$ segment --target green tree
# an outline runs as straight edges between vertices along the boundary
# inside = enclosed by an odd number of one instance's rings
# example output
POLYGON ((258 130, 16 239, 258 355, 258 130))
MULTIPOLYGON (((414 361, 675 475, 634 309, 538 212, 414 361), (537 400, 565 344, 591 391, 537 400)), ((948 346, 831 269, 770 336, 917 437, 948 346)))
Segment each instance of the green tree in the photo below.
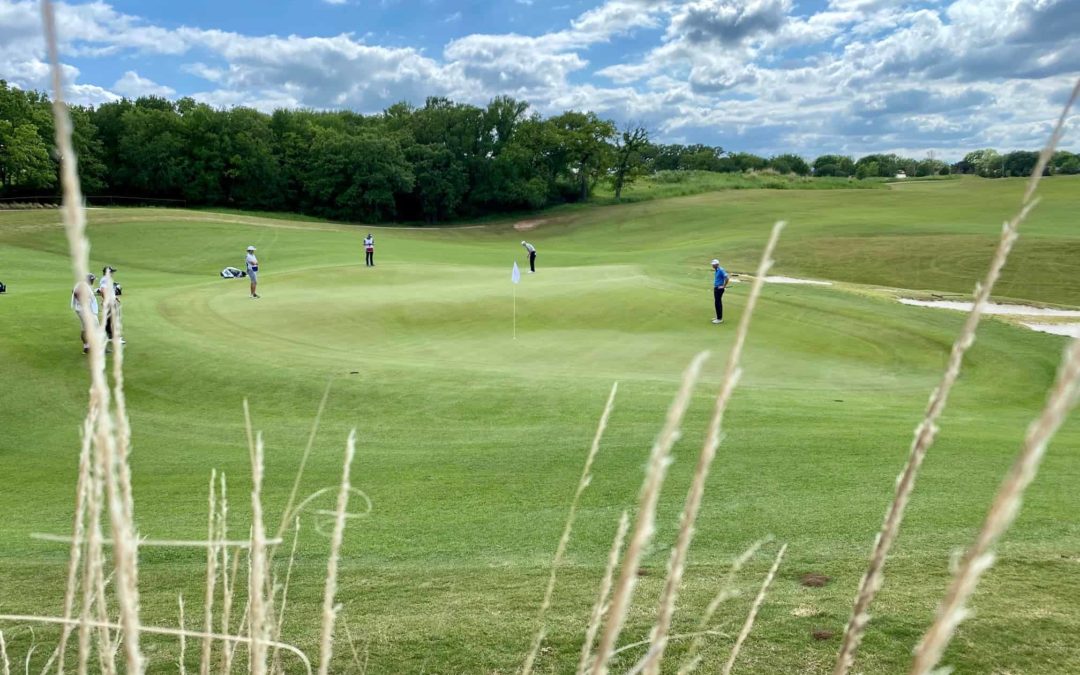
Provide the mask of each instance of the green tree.
POLYGON ((226 135, 229 140, 222 183, 226 201, 230 203, 263 209, 285 208, 284 174, 274 152, 275 140, 269 117, 253 109, 241 107, 229 110, 226 120, 226 135))
POLYGON ((864 179, 874 177, 879 177, 879 164, 873 160, 864 162, 861 161, 856 164, 856 169, 855 174, 858 179, 864 179))
POLYGON ((555 131, 558 139, 558 150, 565 158, 568 177, 577 187, 577 199, 586 200, 597 181, 606 173, 611 161, 610 143, 617 130, 613 122, 601 119, 593 112, 586 113, 570 111, 550 119, 549 122, 555 131))
POLYGON ((816 158, 813 163, 813 174, 818 177, 846 177, 855 175, 855 164, 851 157, 838 155, 823 155, 816 158))
POLYGON ((334 128, 316 128, 303 172, 303 186, 309 209, 315 214, 337 219, 353 219, 371 222, 393 217, 395 213, 395 195, 413 190, 414 176, 396 139, 371 135, 352 136, 334 128))
POLYGON ((410 147, 406 153, 406 157, 411 164, 415 178, 415 182, 411 196, 415 201, 422 216, 428 222, 433 222, 453 216, 461 204, 469 187, 468 173, 445 144, 418 144, 410 147))
POLYGON ((806 161, 800 156, 793 154, 783 154, 771 158, 768 162, 768 167, 782 174, 794 174, 804 176, 810 174, 810 168, 806 161))
POLYGON ((179 100, 176 107, 182 121, 185 160, 183 166, 186 175, 182 188, 185 198, 193 203, 208 204, 222 204, 226 202, 226 192, 223 182, 225 177, 230 138, 226 125, 226 113, 188 98, 179 100))
POLYGON ((22 190, 53 187, 57 180, 55 166, 50 156, 48 147, 38 134, 38 129, 31 123, 25 122, 16 126, 9 120, 0 120, 0 182, 5 190, 16 189, 22 190))
POLYGON ((913 160, 906 160, 894 154, 872 154, 860 158, 855 164, 856 176, 860 178, 873 177, 883 177, 892 178, 901 170, 907 171, 910 167, 914 173, 913 160), (874 171, 868 170, 871 164, 874 171))
POLYGON ((90 195, 101 192, 106 186, 107 167, 104 162, 104 147, 93 119, 93 111, 89 108, 76 106, 68 108, 72 123, 72 142, 77 158, 78 172, 83 192, 90 195))
POLYGON ((964 157, 963 162, 973 167, 976 174, 983 177, 1001 177, 1003 169, 1001 156, 995 149, 981 149, 969 153, 964 157))
POLYGON ((1054 154, 1050 163, 1054 173, 1063 174, 1080 174, 1080 156, 1067 151, 1057 151, 1054 154))
POLYGON ((1015 177, 1029 177, 1034 170, 1039 157, 1039 153, 1031 151, 1016 151, 1007 154, 1002 157, 1002 162, 1004 169, 1004 175, 1015 177))
POLYGON ((758 171, 766 168, 768 162, 765 158, 746 152, 730 153, 727 158, 728 162, 721 170, 735 172, 758 171))
POLYGON ((623 188, 632 183, 645 172, 645 167, 641 152, 648 143, 648 131, 644 126, 628 124, 615 141, 614 156, 614 164, 612 168, 612 182, 616 200, 620 200, 623 188))
POLYGON ((183 121, 173 104, 158 97, 138 98, 132 107, 124 111, 120 119, 120 134, 117 143, 116 165, 114 169, 119 183, 137 196, 160 197, 178 197, 183 195, 189 174, 187 167, 189 154, 187 150, 188 141, 183 121))

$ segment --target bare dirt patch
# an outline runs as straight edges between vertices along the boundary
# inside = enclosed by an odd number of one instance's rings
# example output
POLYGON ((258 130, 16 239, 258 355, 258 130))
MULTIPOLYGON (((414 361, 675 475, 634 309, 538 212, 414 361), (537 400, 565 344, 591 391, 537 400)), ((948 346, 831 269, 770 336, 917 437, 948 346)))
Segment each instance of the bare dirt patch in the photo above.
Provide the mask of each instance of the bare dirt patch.
POLYGON ((814 629, 811 634, 815 640, 823 641, 828 640, 834 637, 835 633, 834 631, 826 629, 814 629))
POLYGON ((830 577, 819 573, 807 573, 802 575, 800 582, 803 586, 816 588, 825 586, 830 581, 830 577))

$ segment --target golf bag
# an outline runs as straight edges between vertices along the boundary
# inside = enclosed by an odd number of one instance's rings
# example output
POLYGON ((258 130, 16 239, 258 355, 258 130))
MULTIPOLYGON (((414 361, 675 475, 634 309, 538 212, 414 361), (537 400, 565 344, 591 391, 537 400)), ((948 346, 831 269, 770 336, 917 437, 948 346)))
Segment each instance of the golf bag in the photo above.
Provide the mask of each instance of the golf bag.
POLYGON ((247 272, 234 267, 227 267, 222 270, 220 274, 222 278, 229 279, 247 277, 247 272))

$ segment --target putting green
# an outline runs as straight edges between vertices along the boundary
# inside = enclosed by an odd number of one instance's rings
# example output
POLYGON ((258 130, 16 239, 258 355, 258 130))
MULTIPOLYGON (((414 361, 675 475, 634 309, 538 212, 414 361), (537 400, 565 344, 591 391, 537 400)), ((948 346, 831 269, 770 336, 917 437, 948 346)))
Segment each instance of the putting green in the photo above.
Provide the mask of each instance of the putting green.
MULTIPOLYGON (((330 381, 330 397, 304 482, 304 493, 337 483, 347 431, 356 427, 360 444, 352 480, 374 503, 370 516, 348 524, 339 597, 358 657, 373 672, 510 672, 519 666, 530 643, 549 565, 592 434, 612 382, 620 382, 615 409, 557 586, 540 672, 572 671, 618 516, 635 503, 644 461, 686 364, 700 350, 712 350, 661 498, 658 531, 622 642, 646 638, 685 493, 749 283, 734 284, 726 296, 728 323, 712 326, 709 258, 718 257, 731 272, 752 272, 774 219, 790 220, 777 253, 776 274, 843 281, 834 287, 769 285, 763 294, 744 358, 745 374, 725 421, 726 434, 709 482, 674 627, 676 635, 692 632, 733 557, 766 533, 789 543, 788 555, 737 667, 744 672, 829 672, 856 587, 910 441, 964 315, 899 305, 877 287, 965 295, 984 271, 1001 225, 1019 203, 1022 182, 972 180, 901 184, 886 190, 730 191, 620 206, 553 210, 527 233, 509 222, 445 229, 377 228, 376 269, 364 268, 361 242, 367 227, 194 211, 90 210, 93 268, 112 263, 124 288, 126 390, 134 436, 134 484, 139 532, 154 538, 204 536, 208 472, 217 467, 229 475, 234 534, 246 535, 250 480, 240 404, 246 396, 267 443, 267 517, 276 526, 323 390, 330 381), (240 263, 247 244, 259 247, 261 300, 247 298, 247 282, 218 279, 220 268, 240 263), (523 264, 522 237, 538 246, 538 271, 516 287, 517 339, 513 339, 512 262, 523 264), (798 583, 810 571, 831 578, 821 589, 798 583), (817 629, 836 632, 832 640, 811 638, 817 629)), ((0 211, 0 342, 0 613, 59 612, 67 548, 29 536, 69 531, 87 376, 69 300, 71 275, 57 213, 0 211)), ((988 317, 982 327, 920 479, 858 662, 861 673, 902 671, 947 582, 950 555, 970 542, 1030 420, 1040 407, 1066 341, 988 317)), ((1080 564, 1079 422, 1073 419, 1060 432, 1013 528, 944 661, 961 672, 1080 672, 1080 564)), ((1080 306, 1080 180, 1058 176, 1043 182, 1044 201, 1029 220, 995 298, 1080 306)), ((144 622, 175 626, 177 593, 184 593, 189 619, 201 616, 202 551, 143 549, 140 570, 144 622)), ((303 520, 284 638, 314 654, 328 542, 313 515, 303 520)), ((773 544, 740 573, 741 596, 721 607, 703 668, 722 664, 776 548, 773 544)), ((1 624, 11 653, 43 665, 57 631, 1 624)), ((153 673, 175 669, 176 641, 146 637, 153 673)), ((359 670, 341 632, 334 672, 359 670)), ((688 645, 676 640, 669 652, 673 669, 688 645)), ((618 662, 627 667, 643 652, 631 649, 618 662)))

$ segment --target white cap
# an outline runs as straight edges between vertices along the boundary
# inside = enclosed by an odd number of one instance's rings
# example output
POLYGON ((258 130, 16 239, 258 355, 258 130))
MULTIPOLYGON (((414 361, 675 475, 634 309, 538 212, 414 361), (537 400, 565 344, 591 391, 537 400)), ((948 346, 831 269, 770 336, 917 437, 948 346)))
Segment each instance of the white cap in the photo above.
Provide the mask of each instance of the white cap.
POLYGON ((523 240, 521 243, 523 245, 527 244, 525 243, 527 242, 523 240))
POLYGON ((246 250, 250 252, 256 250, 256 247, 252 246, 248 246, 246 250))
POLYGON ((713 265, 718 265, 720 264, 718 259, 713 259, 710 264, 713 265))

